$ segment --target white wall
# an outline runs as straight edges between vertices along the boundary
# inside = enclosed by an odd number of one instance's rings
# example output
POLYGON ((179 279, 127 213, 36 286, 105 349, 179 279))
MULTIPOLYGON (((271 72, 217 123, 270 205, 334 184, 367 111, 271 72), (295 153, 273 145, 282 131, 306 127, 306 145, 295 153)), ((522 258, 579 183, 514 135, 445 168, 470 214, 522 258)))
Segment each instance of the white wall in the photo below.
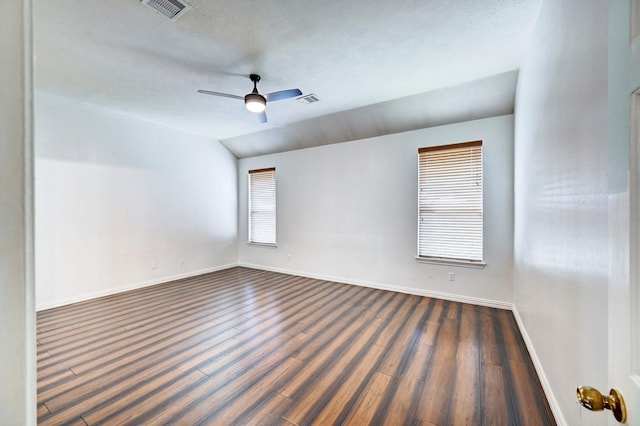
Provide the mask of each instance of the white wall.
POLYGON ((513 230, 513 115, 492 118, 325 146, 239 160, 239 263, 302 274, 426 294, 458 295, 460 299, 481 302, 511 302, 511 281, 513 230), (484 232, 485 237, 484 254, 487 265, 485 270, 419 263, 415 260, 417 219, 417 148, 475 140, 484 140, 485 217, 484 232), (276 166, 277 194, 277 248, 247 245, 247 170, 276 166), (456 274, 455 283, 447 280, 449 270, 456 274))
POLYGON ((0 425, 35 425, 36 401, 35 320, 33 294, 32 199, 33 182, 32 178, 31 91, 31 48, 30 1, 13 1, 3 3, 0 15, 0 54, 2 58, 0 69, 0 158, 0 375, 0 425))
POLYGON ((38 90, 36 94, 35 124, 36 156, 36 304, 38 308, 49 307, 132 287, 166 280, 235 263, 237 259, 237 161, 219 142, 188 135, 164 126, 89 106, 38 90))
POLYGON ((515 225, 514 260, 514 304, 531 341, 550 390, 561 411, 560 420, 572 425, 603 424, 604 417, 596 414, 580 416, 575 401, 575 387, 584 384, 608 390, 607 375, 607 297, 608 272, 607 163, 607 2, 590 0, 543 1, 525 63, 520 72, 516 98, 515 128, 515 225))

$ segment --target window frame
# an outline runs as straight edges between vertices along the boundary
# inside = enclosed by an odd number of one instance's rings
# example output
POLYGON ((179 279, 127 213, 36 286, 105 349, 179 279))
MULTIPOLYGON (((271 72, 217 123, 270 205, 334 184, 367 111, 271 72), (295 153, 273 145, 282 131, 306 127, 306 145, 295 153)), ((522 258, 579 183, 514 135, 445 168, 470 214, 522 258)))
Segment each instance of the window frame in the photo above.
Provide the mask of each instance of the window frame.
MULTIPOLYGON (((247 175, 247 244, 253 245, 273 247, 277 247, 277 193, 276 170, 275 166, 267 168, 255 169, 248 170, 247 175), (259 239, 254 231, 255 224, 254 217, 254 213, 261 212, 269 212, 263 208, 254 210, 254 204, 258 201, 254 199, 254 193, 251 186, 257 182, 253 182, 254 176, 260 175, 264 176, 269 173, 272 177, 271 182, 267 182, 268 187, 265 188, 272 193, 268 196, 273 199, 267 200, 267 204, 273 204, 273 219, 269 222, 273 230, 273 239, 259 239)), ((262 229, 261 233, 266 232, 262 229)))
MULTIPOLYGON (((482 140, 418 148, 418 158, 417 231, 416 260, 420 262, 479 268, 485 268, 484 237, 484 144, 482 140), (426 204, 426 196, 422 195, 427 189, 426 177, 427 159, 428 153, 465 149, 470 148, 470 154, 461 153, 466 157, 470 157, 472 162, 466 170, 476 173, 476 185, 478 173, 480 177, 480 191, 475 193, 464 186, 467 182, 456 185, 461 191, 459 197, 448 199, 454 203, 439 204, 439 203, 426 204), (461 215, 470 215, 469 224, 474 224, 475 228, 472 232, 473 238, 469 244, 465 244, 459 255, 451 255, 451 246, 446 250, 436 248, 436 253, 429 255, 424 254, 427 243, 424 237, 428 225, 422 223, 428 213, 427 208, 435 215, 447 212, 458 216, 457 221, 461 215), (480 147, 479 159, 474 159, 473 148, 480 147), (480 256, 464 256, 471 251, 475 251, 480 256), (458 203, 466 197, 469 203, 458 203), (472 218, 479 213, 480 219, 472 218), (475 249, 472 248, 475 242, 475 249)), ((451 185, 450 179, 455 176, 455 171, 444 171, 450 174, 444 178, 450 181, 439 184, 443 187, 451 185)), ((447 232, 443 231, 438 237, 446 237, 447 232)), ((452 153, 450 160, 455 160, 456 153, 452 153)), ((435 184, 432 178, 431 185, 435 184)))

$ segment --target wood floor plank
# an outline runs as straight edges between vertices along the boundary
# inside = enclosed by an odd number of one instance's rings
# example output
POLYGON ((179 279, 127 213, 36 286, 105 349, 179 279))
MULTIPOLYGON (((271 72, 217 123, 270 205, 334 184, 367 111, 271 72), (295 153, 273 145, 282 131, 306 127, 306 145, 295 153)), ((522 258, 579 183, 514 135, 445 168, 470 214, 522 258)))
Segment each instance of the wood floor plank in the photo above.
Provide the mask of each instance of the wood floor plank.
POLYGON ((545 419, 542 415, 538 419, 532 415, 532 411, 537 411, 535 402, 540 398, 539 390, 535 386, 533 381, 527 364, 510 360, 508 362, 511 373, 511 378, 513 382, 512 388, 515 394, 514 396, 517 401, 518 408, 518 417, 521 421, 521 424, 536 425, 545 425, 545 419))
POLYGON ((415 309, 415 306, 419 303, 419 299, 410 298, 404 297, 398 293, 396 293, 392 301, 384 310, 385 311, 384 315, 377 315, 377 317, 388 320, 388 326, 380 334, 375 343, 377 345, 388 348, 396 342, 399 337, 399 331, 415 309))
MULTIPOLYGON (((189 407, 168 420, 170 424, 178 423, 183 424, 201 424, 218 420, 219 415, 239 398, 256 386, 260 389, 260 383, 277 377, 287 369, 289 358, 283 358, 275 355, 274 357, 263 357, 260 361, 260 368, 254 368, 250 365, 240 366, 231 373, 220 377, 213 376, 215 385, 206 392, 198 394, 189 407), (219 398, 215 393, 223 393, 225 398, 219 398)), ((289 352, 293 350, 303 342, 306 336, 299 334, 287 342, 287 347, 283 348, 283 352, 289 352)), ((228 416, 236 417, 242 408, 232 408, 232 413, 224 413, 228 416)))
POLYGON ((456 320, 449 318, 445 311, 441 324, 440 329, 435 342, 426 379, 421 393, 416 415, 419 420, 426 423, 441 424, 447 424, 449 413, 449 407, 454 376, 455 357, 458 341, 458 324, 456 320))
MULTIPOLYGON (((179 301, 182 295, 189 295, 202 289, 203 283, 209 289, 221 290, 225 288, 233 288, 233 283, 252 279, 249 275, 244 278, 237 276, 233 279, 229 279, 225 274, 208 275, 175 281, 169 284, 163 284, 147 288, 120 293, 95 300, 91 300, 68 306, 63 310, 57 309, 39 312, 39 326, 40 332, 43 337, 80 329, 88 324, 100 324, 99 319, 112 319, 116 316, 120 316, 124 313, 127 317, 140 311, 140 304, 144 303, 145 308, 161 305, 168 298, 179 301)), ((207 302, 211 304, 216 302, 215 298, 208 298, 207 302)), ((207 296, 206 291, 202 296, 207 296)))
POLYGON ((268 399, 274 398, 275 389, 284 377, 293 374, 300 368, 300 361, 289 357, 283 360, 279 358, 271 370, 257 380, 252 380, 246 388, 236 393, 237 395, 231 401, 227 400, 225 404, 220 404, 220 409, 214 413, 208 406, 204 415, 197 416, 199 424, 229 424, 238 423, 244 417, 249 417, 257 415, 255 411, 259 406, 263 409, 262 414, 269 414, 276 420, 286 407, 290 406, 291 401, 279 395, 275 400, 275 404, 266 403, 268 399))
POLYGON ((336 356, 341 353, 344 349, 362 328, 367 322, 367 317, 359 316, 351 319, 353 320, 343 329, 341 333, 328 344, 318 351, 317 355, 304 365, 303 369, 296 376, 293 380, 278 390, 280 394, 290 398, 297 398, 304 390, 305 386, 312 382, 321 375, 329 362, 331 362, 332 357, 336 356))
POLYGON ((454 377, 452 383, 452 396, 449 409, 449 420, 451 424, 462 425, 476 425, 481 423, 480 409, 481 403, 479 344, 480 337, 476 332, 479 326, 478 315, 478 308, 470 305, 464 305, 460 311, 459 324, 459 340, 454 363, 454 377))
POLYGON ((485 309, 480 314, 479 333, 482 337, 482 343, 479 347, 480 369, 481 404, 484 408, 481 413, 483 424, 498 425, 496 426, 515 424, 515 418, 509 395, 510 389, 503 364, 500 347, 501 333, 496 327, 500 324, 496 321, 497 311, 485 309))
POLYGON ((357 388, 363 379, 374 370, 383 352, 383 347, 368 345, 375 338, 374 334, 383 326, 383 320, 376 318, 377 325, 373 325, 357 335, 339 356, 334 358, 323 368, 321 376, 317 376, 311 381, 307 381, 305 386, 294 393, 294 403, 284 416, 288 420, 300 425, 309 419, 320 424, 327 424, 335 420, 349 401, 350 394, 341 391, 347 382, 357 388), (368 347, 367 351, 362 349, 368 347))
POLYGON ((37 406, 37 417, 40 418, 50 414, 49 410, 48 409, 44 403, 39 403, 37 406))
MULTIPOLYGON (((215 321, 211 321, 211 318, 206 316, 197 320, 194 319, 183 327, 179 329, 172 329, 170 334, 165 333, 155 332, 149 339, 135 340, 137 342, 142 341, 146 348, 145 352, 139 352, 137 356, 145 355, 150 351, 156 351, 159 346, 153 346, 153 336, 160 335, 163 339, 163 345, 170 343, 174 343, 170 340, 183 339, 188 336, 200 331, 206 332, 207 330, 212 331, 219 325, 222 326, 223 323, 219 323, 215 321)), ((115 360, 112 353, 110 357, 101 360, 102 365, 110 368, 114 367, 115 360)), ((92 357, 96 356, 97 351, 87 351, 82 354, 92 357)), ((235 329, 228 330, 221 329, 226 333, 236 332, 235 329)), ((74 359, 79 360, 83 360, 77 354, 74 359)), ((46 373, 40 373, 40 377, 46 377, 46 373)), ((232 323, 232 319, 228 319, 226 323, 232 323)), ((304 293, 300 291, 300 296, 304 293)), ((269 308, 268 304, 266 307, 269 308)))
MULTIPOLYGON (((191 282, 177 282, 174 287, 166 287, 164 292, 153 288, 148 289, 151 294, 144 293, 140 290, 138 296, 133 298, 129 291, 118 296, 119 305, 116 310, 112 305, 117 302, 112 301, 109 308, 105 309, 94 308, 87 315, 95 315, 71 320, 66 320, 55 329, 51 330, 51 334, 62 333, 68 333, 79 329, 77 322, 81 325, 88 323, 102 325, 106 322, 116 324, 123 323, 133 325, 143 323, 138 317, 142 317, 148 320, 148 312, 154 312, 153 320, 158 316, 157 307, 165 308, 169 300, 174 312, 184 312, 180 308, 183 301, 188 306, 202 306, 206 308, 213 306, 220 306, 231 303, 235 306, 244 302, 244 292, 241 285, 243 281, 239 279, 229 282, 220 281, 217 279, 212 282, 204 278, 199 278, 191 282)), ((274 289, 286 285, 286 280, 273 277, 272 280, 260 280, 251 282, 251 287, 271 286, 271 283, 276 282, 274 289)), ((75 310, 75 305, 71 305, 70 309, 75 310)))
MULTIPOLYGON (((227 396, 233 387, 239 384, 245 387, 241 388, 247 390, 246 380, 251 378, 245 375, 238 376, 240 381, 235 383, 231 382, 232 377, 226 380, 219 374, 224 371, 224 367, 217 370, 210 370, 207 372, 215 378, 215 386, 209 389, 205 392, 199 392, 197 389, 192 397, 193 403, 190 404, 189 411, 179 413, 173 418, 169 419, 170 423, 180 421, 184 421, 183 416, 201 416, 205 415, 192 408, 199 404, 204 404, 209 411, 213 411, 218 409, 219 405, 214 407, 208 400, 209 394, 219 388, 224 387, 224 392, 227 396)), ((263 370, 269 366, 279 362, 279 358, 274 360, 264 360, 260 363, 263 370)), ((290 315, 296 325, 295 320, 300 313, 300 309, 296 308, 295 315, 290 315)), ((237 376, 237 371, 242 372, 242 369, 237 367, 241 364, 235 363, 233 370, 237 376)), ((293 344, 290 350, 292 353, 296 351, 299 343, 293 344)), ((245 355, 250 356, 247 352, 242 355, 243 359, 245 355)), ((331 295, 325 292, 323 297, 331 295)), ((308 298, 305 301, 313 301, 308 298)), ((247 339, 249 343, 253 339, 247 339)), ((228 361, 231 361, 236 358, 232 358, 228 361)))
POLYGON ((435 299, 246 268, 238 267, 44 311, 37 313, 38 424, 103 425, 225 424, 275 425, 339 424, 488 425, 555 425, 554 420, 511 312, 435 299))
MULTIPOLYGON (((198 414, 196 410, 191 409, 188 414, 187 412, 186 417, 182 417, 174 419, 171 419, 171 421, 180 421, 189 424, 193 422, 200 422, 204 421, 201 414, 198 414)), ((234 389, 238 382, 235 383, 227 380, 224 384, 226 393, 230 392, 230 389, 234 389)), ((206 393, 197 398, 200 403, 204 404, 209 397, 206 393)), ((269 362, 280 362, 280 360, 276 359, 274 360, 262 360, 261 363, 263 366, 269 362)), ((206 406, 209 411, 215 410, 215 408, 211 406, 211 402, 207 401, 206 406)), ((296 344, 290 348, 291 353, 297 351, 296 344)), ((240 384, 245 383, 245 377, 239 382, 240 384)), ((350 300, 357 302, 358 299, 352 297, 350 300)), ((213 371, 209 372, 209 374, 214 375, 213 371)), ((363 299, 366 295, 366 292, 364 292, 363 299)), ((244 390, 246 391, 247 387, 245 386, 244 390)), ((283 352, 286 353, 287 349, 283 352)))
POLYGON ((344 425, 349 425, 356 426, 364 424, 372 424, 373 419, 387 396, 387 390, 393 378, 384 374, 375 372, 367 384, 367 385, 358 396, 357 400, 347 415, 344 421, 344 425))
POLYGON ((480 424, 481 416, 479 409, 480 405, 479 357, 477 347, 470 343, 461 343, 458 348, 454 365, 454 378, 451 385, 453 392, 449 409, 449 420, 451 424, 462 425, 475 425, 480 424))
POLYGON ((40 351, 38 351, 37 356, 37 362, 41 363, 42 362, 46 359, 51 357, 51 355, 48 351, 44 350, 40 351))
POLYGON ((148 350, 138 352, 136 356, 114 359, 110 366, 106 365, 102 368, 76 377, 71 380, 66 380, 56 385, 46 386, 39 386, 39 392, 46 401, 57 405, 72 403, 74 394, 94 389, 94 383, 99 382, 104 386, 111 386, 120 381, 127 379, 132 380, 137 377, 144 376, 154 373, 160 374, 166 369, 174 368, 177 362, 188 356, 195 356, 204 350, 199 347, 200 343, 214 339, 227 340, 232 337, 236 331, 232 329, 225 329, 221 328, 215 329, 198 328, 191 335, 184 337, 176 336, 166 341, 167 346, 154 347, 148 350))
POLYGON ((398 377, 403 374, 406 367, 406 362, 408 362, 408 358, 412 356, 411 350, 416 342, 420 335, 417 330, 422 329, 428 317, 428 313, 426 309, 429 303, 428 299, 421 299, 419 304, 414 305, 410 316, 405 320, 399 336, 392 346, 379 367, 378 371, 386 375, 398 377))
POLYGON ((507 391, 504 386, 505 379, 504 375, 503 368, 495 365, 485 365, 483 369, 481 384, 483 396, 482 424, 501 426, 507 426, 515 423, 515 420, 509 415, 510 409, 508 404, 507 391))
MULTIPOLYGON (((331 398, 321 404, 319 412, 313 421, 319 424, 341 424, 346 416, 353 408, 355 401, 354 395, 357 395, 368 380, 375 372, 375 368, 381 357, 384 348, 377 346, 371 346, 369 350, 359 359, 354 369, 348 372, 342 372, 338 371, 334 373, 340 376, 340 385, 335 390, 331 392, 331 398)), ((338 364, 337 368, 341 368, 338 364)))
POLYGON ((173 401, 173 396, 180 393, 184 389, 205 381, 208 377, 195 369, 187 372, 177 375, 175 380, 165 386, 160 387, 156 384, 143 393, 141 388, 138 398, 128 398, 128 403, 125 407, 121 404, 112 404, 97 410, 92 410, 89 414, 82 416, 88 424, 95 425, 147 424, 140 422, 139 419, 143 414, 152 413, 160 418, 170 417, 177 408, 173 401))
POLYGON ((112 416, 129 417, 136 411, 144 408, 144 401, 149 402, 153 395, 165 388, 169 388, 184 378, 195 380, 200 380, 205 376, 201 372, 193 371, 189 374, 175 369, 166 372, 160 379, 152 382, 145 382, 140 386, 133 388, 126 382, 122 382, 115 386, 110 387, 108 391, 95 393, 87 398, 77 402, 72 407, 65 410, 52 413, 42 424, 59 424, 60 418, 71 412, 81 414, 83 419, 89 424, 95 424, 112 416), (123 407, 122 400, 112 396, 123 391, 127 389, 127 404, 123 407), (129 412, 122 409, 128 408, 129 412))
POLYGON ((409 376, 393 377, 389 388, 394 390, 388 394, 384 403, 386 409, 382 412, 379 410, 373 421, 375 424, 392 425, 398 425, 413 424, 414 413, 419 402, 419 394, 423 386, 423 382, 409 376))
POLYGON ((50 386, 57 383, 65 382, 72 379, 77 376, 69 367, 64 367, 57 369, 55 374, 48 375, 47 377, 39 378, 38 381, 38 387, 45 387, 50 386))
POLYGON ((258 424, 263 423, 263 419, 270 418, 274 421, 278 419, 290 406, 292 401, 276 392, 275 389, 279 388, 283 382, 296 373, 301 368, 302 361, 292 358, 288 358, 281 362, 271 371, 257 382, 249 391, 244 393, 234 400, 233 404, 228 405, 221 410, 220 414, 210 421, 214 423, 218 421, 231 423, 246 424, 258 424))
MULTIPOLYGON (((112 350, 118 347, 126 347, 133 336, 141 335, 148 339, 155 335, 159 335, 168 330, 181 331, 177 328, 198 319, 215 324, 225 322, 229 318, 224 314, 235 312, 236 306, 224 307, 220 304, 214 313, 204 309, 201 314, 191 314, 187 316, 182 316, 180 311, 172 303, 170 309, 159 310, 154 311, 153 315, 147 314, 147 319, 138 322, 135 329, 128 328, 126 332, 117 327, 120 323, 109 322, 104 318, 105 326, 114 329, 109 333, 95 333, 95 329, 90 335, 95 336, 89 339, 77 339, 73 333, 68 342, 60 338, 54 347, 46 347, 57 353, 64 353, 65 358, 76 357, 80 353, 95 353, 104 348, 112 350), (149 334, 150 329, 153 333, 149 334)), ((39 368, 45 368, 49 365, 58 361, 60 357, 39 364, 39 368)), ((200 306, 210 309, 206 302, 197 302, 200 306)), ((192 295, 192 302, 199 299, 193 299, 192 295)))

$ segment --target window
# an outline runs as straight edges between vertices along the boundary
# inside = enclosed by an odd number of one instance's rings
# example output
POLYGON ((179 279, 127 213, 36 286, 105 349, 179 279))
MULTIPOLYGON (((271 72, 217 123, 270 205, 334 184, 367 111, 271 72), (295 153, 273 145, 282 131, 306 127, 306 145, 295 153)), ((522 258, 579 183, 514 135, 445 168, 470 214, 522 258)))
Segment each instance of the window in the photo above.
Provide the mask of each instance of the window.
POLYGON ((276 191, 275 168, 267 168, 269 169, 249 170, 248 189, 249 198, 248 207, 249 215, 248 232, 248 238, 250 243, 276 245, 276 191))
POLYGON ((476 141, 451 145, 419 149, 418 242, 418 258, 449 260, 481 263, 483 256, 483 210, 482 141, 476 141))

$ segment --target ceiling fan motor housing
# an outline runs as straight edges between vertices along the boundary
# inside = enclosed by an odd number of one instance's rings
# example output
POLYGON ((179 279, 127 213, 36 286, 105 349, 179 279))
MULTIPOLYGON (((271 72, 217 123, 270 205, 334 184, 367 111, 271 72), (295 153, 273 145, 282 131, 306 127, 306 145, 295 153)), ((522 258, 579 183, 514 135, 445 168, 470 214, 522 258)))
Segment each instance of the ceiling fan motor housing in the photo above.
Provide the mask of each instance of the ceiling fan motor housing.
POLYGON ((252 93, 245 95, 245 105, 248 110, 252 112, 264 112, 266 105, 266 98, 261 95, 255 89, 252 93))

